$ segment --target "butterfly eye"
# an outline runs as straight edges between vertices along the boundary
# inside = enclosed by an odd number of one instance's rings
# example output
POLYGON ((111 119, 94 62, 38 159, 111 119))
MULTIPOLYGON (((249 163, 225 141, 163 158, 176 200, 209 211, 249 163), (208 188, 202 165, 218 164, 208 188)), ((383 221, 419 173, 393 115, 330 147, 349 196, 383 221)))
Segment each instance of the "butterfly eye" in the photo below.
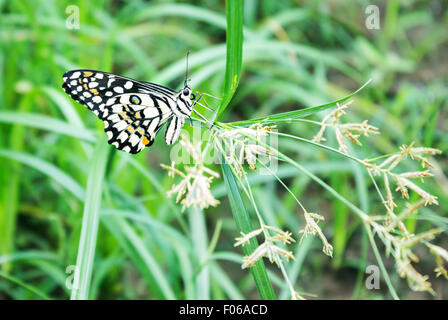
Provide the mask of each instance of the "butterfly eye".
POLYGON ((183 94, 184 96, 188 96, 190 92, 186 87, 183 91, 183 94))

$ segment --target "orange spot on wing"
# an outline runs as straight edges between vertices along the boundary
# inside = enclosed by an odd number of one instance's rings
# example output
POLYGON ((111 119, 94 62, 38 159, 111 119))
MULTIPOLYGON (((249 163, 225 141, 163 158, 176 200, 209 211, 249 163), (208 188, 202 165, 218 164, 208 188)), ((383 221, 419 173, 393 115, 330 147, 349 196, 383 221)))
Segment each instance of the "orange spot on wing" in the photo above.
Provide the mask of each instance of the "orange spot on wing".
POLYGON ((98 93, 97 89, 90 89, 90 92, 94 94, 95 95, 99 94, 98 93))
POLYGON ((89 90, 87 86, 87 84, 84 84, 83 86, 85 90, 89 90))
POLYGON ((144 146, 145 144, 145 146, 149 144, 149 139, 145 136, 143 136, 142 142, 144 146))
POLYGON ((84 71, 86 72, 83 72, 84 77, 89 77, 93 75, 93 72, 88 71, 84 71))

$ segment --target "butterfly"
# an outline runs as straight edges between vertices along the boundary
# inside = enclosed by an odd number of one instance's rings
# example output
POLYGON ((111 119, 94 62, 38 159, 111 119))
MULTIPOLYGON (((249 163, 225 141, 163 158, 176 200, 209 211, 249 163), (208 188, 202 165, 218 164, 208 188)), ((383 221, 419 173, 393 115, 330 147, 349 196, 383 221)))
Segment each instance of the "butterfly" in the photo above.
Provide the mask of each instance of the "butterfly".
POLYGON ((84 105, 94 113, 98 118, 104 122, 104 129, 108 139, 108 143, 120 150, 135 154, 152 145, 158 132, 165 123, 169 121, 165 135, 165 140, 168 145, 175 143, 178 139, 186 118, 190 119, 193 111, 207 120, 194 109, 195 104, 203 105, 198 102, 202 95, 197 100, 186 80, 182 89, 178 91, 153 83, 135 80, 114 74, 95 70, 80 69, 66 72, 63 76, 63 89, 74 100, 84 105))

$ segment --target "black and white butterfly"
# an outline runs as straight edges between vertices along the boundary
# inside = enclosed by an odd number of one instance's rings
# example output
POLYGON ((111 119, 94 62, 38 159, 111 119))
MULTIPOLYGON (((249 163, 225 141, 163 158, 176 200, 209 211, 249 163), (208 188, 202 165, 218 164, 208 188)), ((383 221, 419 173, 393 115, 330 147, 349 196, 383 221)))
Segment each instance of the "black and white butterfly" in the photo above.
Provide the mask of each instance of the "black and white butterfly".
POLYGON ((80 69, 66 72, 63 76, 63 89, 71 98, 88 107, 104 124, 109 144, 113 145, 118 149, 134 154, 140 152, 144 147, 148 147, 153 144, 156 135, 165 122, 169 121, 165 136, 166 143, 170 145, 177 141, 186 118, 190 118, 192 111, 198 112, 193 109, 198 100, 185 80, 184 88, 178 91, 159 85, 147 82, 135 80, 114 74, 98 71, 80 69))

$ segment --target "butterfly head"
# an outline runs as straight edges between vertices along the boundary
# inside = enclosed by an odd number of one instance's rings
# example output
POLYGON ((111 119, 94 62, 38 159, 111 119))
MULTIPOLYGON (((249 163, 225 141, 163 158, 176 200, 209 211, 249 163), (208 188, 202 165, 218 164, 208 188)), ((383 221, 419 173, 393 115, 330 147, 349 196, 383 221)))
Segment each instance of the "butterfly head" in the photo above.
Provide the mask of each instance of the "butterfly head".
POLYGON ((176 98, 177 106, 179 110, 178 110, 184 117, 186 116, 190 117, 189 116, 193 110, 193 105, 194 105, 193 101, 195 100, 195 96, 192 92, 192 89, 187 85, 185 85, 184 88, 179 91, 176 98))

